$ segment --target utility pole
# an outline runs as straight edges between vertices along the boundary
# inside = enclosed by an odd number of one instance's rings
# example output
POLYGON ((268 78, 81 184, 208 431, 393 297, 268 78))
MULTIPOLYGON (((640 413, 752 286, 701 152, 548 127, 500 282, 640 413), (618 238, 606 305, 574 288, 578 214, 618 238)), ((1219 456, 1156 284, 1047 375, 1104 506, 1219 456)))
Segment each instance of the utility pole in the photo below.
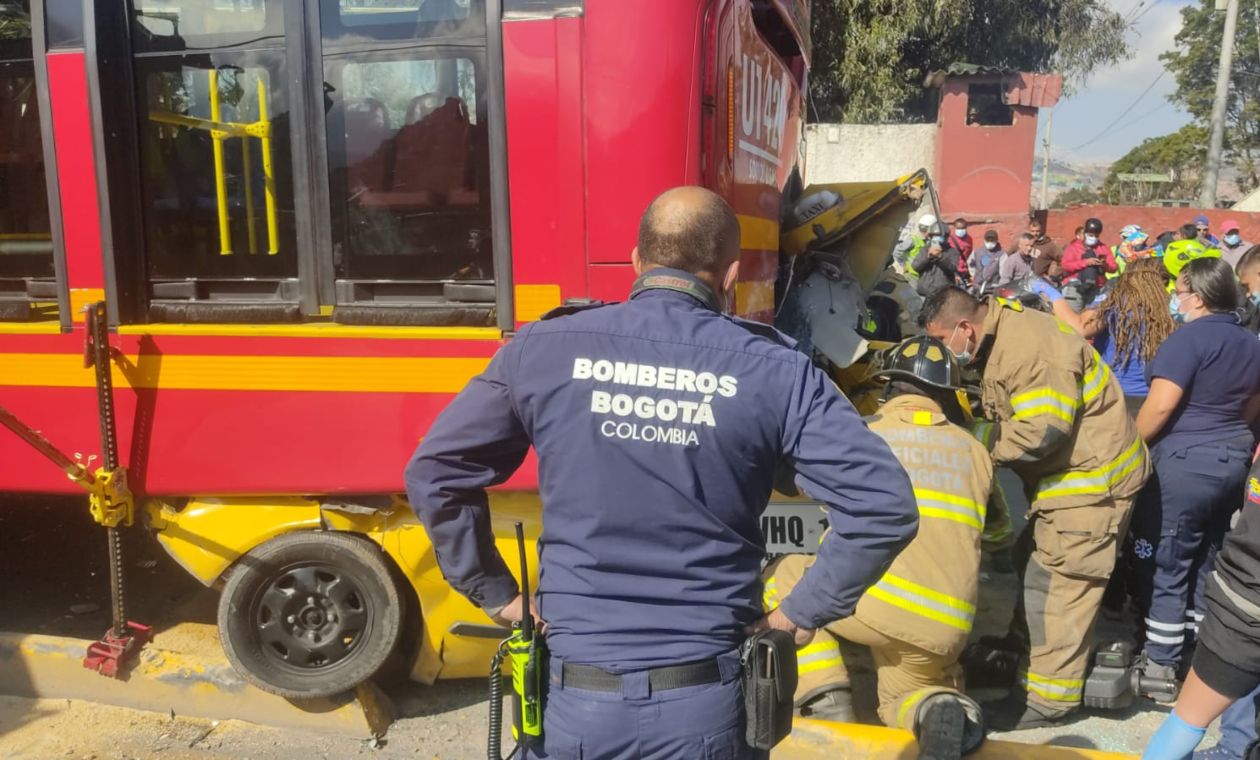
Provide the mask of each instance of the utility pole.
POLYGON ((1051 161, 1051 134, 1053 119, 1053 109, 1051 109, 1047 116, 1046 129, 1043 144, 1043 175, 1041 185, 1041 196, 1040 209, 1048 209, 1049 205, 1048 190, 1051 161))
POLYGON ((1202 208, 1214 208, 1217 200, 1217 188, 1221 166, 1227 101, 1232 68, 1233 50, 1235 41, 1240 0, 1217 0, 1217 11, 1221 10, 1222 2, 1227 6, 1223 37, 1221 46, 1214 104, 1211 117, 1211 134, 1199 203, 1202 208))

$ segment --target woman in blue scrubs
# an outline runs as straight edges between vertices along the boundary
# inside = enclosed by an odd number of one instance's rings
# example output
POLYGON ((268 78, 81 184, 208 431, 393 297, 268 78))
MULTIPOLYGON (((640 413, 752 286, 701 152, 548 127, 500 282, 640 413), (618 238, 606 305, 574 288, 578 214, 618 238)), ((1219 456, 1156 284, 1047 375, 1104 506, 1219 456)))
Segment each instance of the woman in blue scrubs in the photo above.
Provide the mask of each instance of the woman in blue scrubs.
POLYGON ((1132 550, 1140 586, 1140 599, 1146 608, 1146 672, 1150 677, 1172 679, 1177 673, 1187 634, 1193 635, 1201 618, 1204 588, 1244 486, 1255 444, 1250 425, 1260 411, 1260 341, 1241 326, 1237 314, 1242 296, 1232 268, 1218 258, 1192 260, 1181 272, 1169 306, 1173 317, 1184 324, 1165 341, 1147 367, 1150 391, 1137 416, 1137 429, 1151 447, 1154 472, 1135 509, 1132 550))

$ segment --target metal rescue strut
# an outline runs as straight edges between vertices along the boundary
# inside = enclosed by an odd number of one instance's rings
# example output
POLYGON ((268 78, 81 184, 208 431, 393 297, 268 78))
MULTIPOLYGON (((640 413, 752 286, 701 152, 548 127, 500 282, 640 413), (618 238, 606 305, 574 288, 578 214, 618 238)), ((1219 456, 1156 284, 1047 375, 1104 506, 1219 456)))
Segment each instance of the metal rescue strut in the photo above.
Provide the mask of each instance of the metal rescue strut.
POLYGON ((88 646, 83 662, 83 666, 110 677, 118 677, 141 647, 152 640, 152 627, 127 620, 125 605, 124 568, 119 527, 132 525, 134 516, 134 499, 128 487, 125 470, 120 466, 117 446, 111 366, 111 349, 109 345, 105 304, 99 302, 85 307, 87 334, 84 358, 86 367, 95 367, 103 463, 93 472, 83 463, 74 461, 37 432, 0 406, 0 424, 12 431, 88 491, 90 512, 96 522, 106 527, 108 544, 112 623, 101 639, 88 646))

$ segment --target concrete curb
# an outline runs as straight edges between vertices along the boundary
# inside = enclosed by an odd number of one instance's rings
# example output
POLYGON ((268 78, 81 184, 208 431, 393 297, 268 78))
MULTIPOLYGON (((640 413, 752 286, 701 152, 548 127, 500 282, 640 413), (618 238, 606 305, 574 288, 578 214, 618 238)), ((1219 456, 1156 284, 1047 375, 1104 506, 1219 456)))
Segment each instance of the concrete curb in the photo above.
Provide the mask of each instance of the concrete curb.
POLYGON ((393 719, 392 707, 387 697, 370 683, 341 698, 295 702, 262 691, 246 683, 223 658, 174 652, 146 645, 125 681, 108 678, 82 667, 82 659, 89 641, 55 636, 2 632, 0 636, 0 693, 21 697, 77 699, 163 713, 222 720, 233 719, 269 726, 367 738, 383 735, 393 719))

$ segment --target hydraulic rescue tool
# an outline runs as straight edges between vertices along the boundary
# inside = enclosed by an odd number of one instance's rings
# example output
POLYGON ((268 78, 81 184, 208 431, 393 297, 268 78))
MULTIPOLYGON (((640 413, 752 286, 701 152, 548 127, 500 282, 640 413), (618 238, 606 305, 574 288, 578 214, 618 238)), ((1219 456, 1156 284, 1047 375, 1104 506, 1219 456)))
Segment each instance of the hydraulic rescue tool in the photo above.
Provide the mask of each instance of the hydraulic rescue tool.
POLYGON ((1175 679, 1153 678, 1144 674, 1144 658, 1135 656, 1134 646, 1128 642, 1111 642, 1099 646, 1094 655, 1090 671, 1085 682, 1083 701, 1086 707, 1108 710, 1127 709, 1132 703, 1135 695, 1147 696, 1157 701, 1170 703, 1176 700, 1179 692, 1179 684, 1175 679))
POLYGON ((85 367, 94 367, 97 393, 103 465, 92 472, 86 464, 73 460, 42 436, 5 409, 0 408, 0 424, 8 428, 88 491, 90 512, 94 520, 105 527, 107 532, 112 619, 111 626, 100 639, 88 646, 83 662, 84 666, 110 677, 119 677, 138 650, 152 639, 152 627, 127 620, 124 587, 124 566, 119 528, 132 525, 134 515, 134 499, 127 485, 126 471, 120 465, 117 446, 108 326, 104 302, 85 306, 87 333, 84 357, 85 367))
POLYGON ((532 612, 525 543, 522 523, 516 521, 515 528, 518 547, 523 606, 521 622, 513 624, 513 634, 502 642, 492 661, 489 677, 489 701, 490 707, 488 749, 488 760, 501 760, 502 716, 502 664, 505 657, 510 661, 513 695, 512 704, 513 736, 519 748, 534 746, 542 738, 542 723, 543 685, 545 677, 546 645, 542 636, 536 633, 532 612))

